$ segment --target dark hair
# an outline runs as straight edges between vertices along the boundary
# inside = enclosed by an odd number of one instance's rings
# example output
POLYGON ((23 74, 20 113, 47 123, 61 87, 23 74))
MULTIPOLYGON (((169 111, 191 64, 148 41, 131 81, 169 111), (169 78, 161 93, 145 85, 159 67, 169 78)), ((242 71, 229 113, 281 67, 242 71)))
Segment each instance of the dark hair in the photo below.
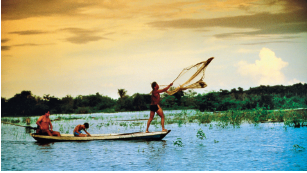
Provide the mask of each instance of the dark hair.
POLYGON ((85 128, 89 128, 89 124, 88 123, 84 123, 85 127, 85 128))
POLYGON ((157 82, 152 82, 151 86, 152 88, 153 90, 154 88, 157 84, 157 82))
MULTIPOLYGON (((45 114, 51 111, 47 110, 49 109, 45 109, 41 111, 41 114, 45 114)), ((50 112, 50 114, 51 114, 51 113, 50 112)))

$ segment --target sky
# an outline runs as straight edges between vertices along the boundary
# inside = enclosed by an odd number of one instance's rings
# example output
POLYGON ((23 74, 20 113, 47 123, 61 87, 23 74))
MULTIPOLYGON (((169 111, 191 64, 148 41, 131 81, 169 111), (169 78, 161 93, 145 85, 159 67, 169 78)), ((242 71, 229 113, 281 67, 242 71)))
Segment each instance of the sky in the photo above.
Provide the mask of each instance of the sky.
POLYGON ((207 68, 204 80, 208 86, 203 89, 194 89, 199 93, 204 93, 241 87, 245 90, 262 85, 290 85, 307 82, 307 0, 301 0, 128 0, 52 0, 48 1, 34 0, 1 0, 1 97, 10 98, 24 90, 31 91, 33 95, 41 97, 46 94, 60 98, 67 96, 89 95, 98 93, 115 99, 119 98, 118 89, 126 89, 129 96, 137 93, 148 94, 151 90, 151 84, 154 80, 161 85, 167 85, 173 81, 184 68, 213 57, 214 59, 207 68))

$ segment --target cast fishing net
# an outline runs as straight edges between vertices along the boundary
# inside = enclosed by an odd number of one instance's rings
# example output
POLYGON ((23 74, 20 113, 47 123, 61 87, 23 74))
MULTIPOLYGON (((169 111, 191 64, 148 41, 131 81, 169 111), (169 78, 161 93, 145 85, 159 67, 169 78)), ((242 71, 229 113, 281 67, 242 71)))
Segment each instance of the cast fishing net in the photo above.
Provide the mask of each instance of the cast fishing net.
POLYGON ((213 56, 206 61, 203 61, 189 67, 183 69, 182 71, 178 76, 173 82, 173 88, 166 92, 170 95, 176 94, 175 93, 177 92, 188 89, 192 89, 203 88, 207 87, 207 85, 203 80, 205 76, 205 69, 214 58, 213 56), (174 88, 175 86, 175 90, 174 88))

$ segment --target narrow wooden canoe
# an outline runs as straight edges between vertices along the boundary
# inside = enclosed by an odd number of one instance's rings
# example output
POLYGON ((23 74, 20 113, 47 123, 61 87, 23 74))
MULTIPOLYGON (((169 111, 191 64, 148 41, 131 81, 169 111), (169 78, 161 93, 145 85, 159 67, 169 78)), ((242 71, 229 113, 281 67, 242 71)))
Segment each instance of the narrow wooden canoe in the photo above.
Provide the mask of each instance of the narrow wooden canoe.
POLYGON ((119 134, 93 134, 92 133, 90 137, 76 137, 72 134, 61 134, 61 137, 53 136, 39 135, 35 133, 30 134, 33 138, 39 142, 47 142, 66 141, 82 141, 101 140, 162 140, 171 130, 166 131, 168 132, 162 132, 164 131, 146 133, 144 132, 125 133, 119 134))

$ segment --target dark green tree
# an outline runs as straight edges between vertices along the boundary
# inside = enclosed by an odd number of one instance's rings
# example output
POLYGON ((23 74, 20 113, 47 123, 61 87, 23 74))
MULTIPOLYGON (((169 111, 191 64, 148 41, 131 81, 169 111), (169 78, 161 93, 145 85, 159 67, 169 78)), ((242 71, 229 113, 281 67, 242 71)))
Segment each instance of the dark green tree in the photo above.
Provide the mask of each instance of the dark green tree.
POLYGON ((127 90, 123 89, 118 89, 118 93, 120 97, 120 99, 121 99, 125 97, 127 93, 127 90))
POLYGON ((9 99, 6 105, 6 108, 8 112, 8 114, 13 115, 31 115, 36 104, 36 101, 34 97, 31 92, 32 91, 23 91, 19 94, 16 94, 14 97, 9 99))
POLYGON ((135 111, 139 111, 146 110, 147 108, 145 100, 143 96, 144 95, 142 95, 138 93, 137 93, 133 95, 133 107, 135 111))
POLYGON ((74 111, 73 106, 74 108, 74 102, 73 97, 70 96, 70 95, 66 95, 68 96, 62 98, 61 101, 61 106, 60 106, 61 108, 61 112, 64 113, 73 113, 74 111))

